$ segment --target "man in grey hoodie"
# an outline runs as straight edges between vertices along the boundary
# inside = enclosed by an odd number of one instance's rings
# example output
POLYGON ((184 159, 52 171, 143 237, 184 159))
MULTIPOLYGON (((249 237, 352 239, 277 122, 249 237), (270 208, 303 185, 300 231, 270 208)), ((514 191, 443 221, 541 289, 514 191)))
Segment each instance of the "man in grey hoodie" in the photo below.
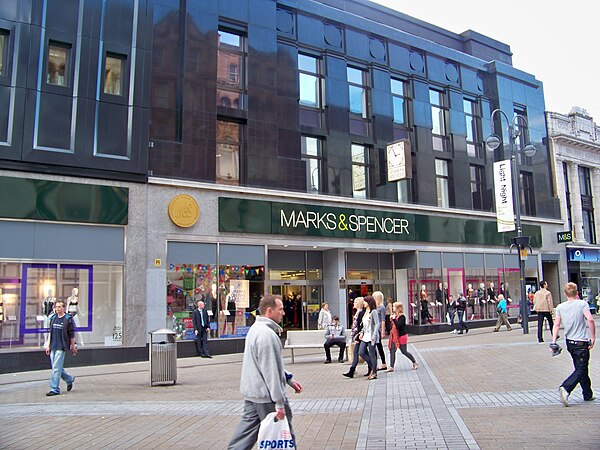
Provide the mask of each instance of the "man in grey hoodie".
POLYGON ((240 390, 245 399, 243 415, 228 445, 228 450, 250 450, 257 442, 260 423, 269 413, 276 412, 277 419, 282 419, 287 416, 294 443, 295 439, 291 423, 292 413, 285 391, 286 384, 292 387, 298 395, 303 390, 302 385, 293 379, 293 375, 285 371, 282 353, 283 349, 279 335, 282 330, 279 325, 285 313, 281 297, 276 295, 267 294, 260 300, 259 309, 260 314, 250 329, 246 337, 241 377, 240 390))

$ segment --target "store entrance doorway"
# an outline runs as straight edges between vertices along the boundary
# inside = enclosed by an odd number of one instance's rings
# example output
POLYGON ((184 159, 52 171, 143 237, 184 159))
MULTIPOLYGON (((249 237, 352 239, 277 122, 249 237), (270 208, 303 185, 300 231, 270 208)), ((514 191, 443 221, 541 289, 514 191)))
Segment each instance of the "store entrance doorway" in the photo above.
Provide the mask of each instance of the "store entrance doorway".
POLYGON ((305 281, 300 282, 288 282, 271 286, 271 293, 275 295, 280 295, 283 300, 285 315, 282 321, 282 327, 286 330, 290 329, 309 330, 317 330, 317 325, 318 317, 322 302, 322 286, 307 286, 305 281))

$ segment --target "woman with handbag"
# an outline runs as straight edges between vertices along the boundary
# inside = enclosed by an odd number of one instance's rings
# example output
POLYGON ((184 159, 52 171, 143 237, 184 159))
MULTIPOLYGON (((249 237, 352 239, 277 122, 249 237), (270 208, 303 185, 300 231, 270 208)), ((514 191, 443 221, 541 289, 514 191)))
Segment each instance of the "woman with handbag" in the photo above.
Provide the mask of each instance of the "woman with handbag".
POLYGON ((408 337, 406 330, 406 318, 404 314, 402 303, 396 301, 393 305, 393 309, 394 313, 391 317, 391 322, 392 324, 388 346, 390 350, 390 366, 387 370, 387 372, 393 372, 394 370, 396 351, 400 348, 401 353, 411 361, 413 365, 412 369, 415 370, 418 368, 418 364, 412 354, 407 351, 408 337))

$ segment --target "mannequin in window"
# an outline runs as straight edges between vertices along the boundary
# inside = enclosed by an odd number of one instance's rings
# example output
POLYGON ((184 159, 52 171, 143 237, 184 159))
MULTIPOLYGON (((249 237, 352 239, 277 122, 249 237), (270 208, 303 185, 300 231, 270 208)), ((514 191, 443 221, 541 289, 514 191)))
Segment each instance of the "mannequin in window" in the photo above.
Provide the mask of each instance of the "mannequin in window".
POLYGON ((494 306, 497 302, 497 293, 495 289, 494 282, 489 282, 489 283, 487 291, 488 309, 489 308, 491 304, 492 311, 491 315, 489 311, 488 312, 488 317, 494 316, 493 315, 493 311, 495 311, 495 306, 494 306))
POLYGON ((477 291, 478 302, 479 304, 480 318, 483 319, 485 318, 485 306, 487 303, 486 298, 486 294, 485 285, 482 281, 482 284, 481 282, 477 291))
MULTIPOLYGON (((54 312, 54 304, 56 300, 53 296, 53 290, 48 288, 46 297, 43 301, 41 306, 42 310, 42 314, 44 318, 43 323, 43 328, 49 328, 50 321, 50 317, 54 312)), ((47 333, 44 333, 44 338, 46 341, 47 333)))
POLYGON ((426 285, 422 285, 419 295, 420 296, 421 312, 421 324, 425 324, 427 322, 431 324, 433 318, 429 312, 428 306, 429 300, 428 294, 426 289, 426 285))
POLYGON ((447 312, 447 305, 444 304, 446 303, 444 300, 443 290, 443 286, 441 282, 439 283, 435 293, 435 304, 438 305, 445 305, 445 306, 447 312))
POLYGON ((471 310, 471 316, 469 320, 473 320, 474 319, 475 309, 475 292, 472 286, 472 284, 468 284, 466 292, 467 296, 468 306, 471 310))
MULTIPOLYGON (((76 326, 76 330, 79 329, 80 325, 78 302, 78 288, 76 287, 72 289, 71 295, 67 299, 67 314, 71 315, 73 318, 76 326)), ((81 332, 76 331, 76 340, 79 341, 79 346, 83 347, 84 345, 81 332)))

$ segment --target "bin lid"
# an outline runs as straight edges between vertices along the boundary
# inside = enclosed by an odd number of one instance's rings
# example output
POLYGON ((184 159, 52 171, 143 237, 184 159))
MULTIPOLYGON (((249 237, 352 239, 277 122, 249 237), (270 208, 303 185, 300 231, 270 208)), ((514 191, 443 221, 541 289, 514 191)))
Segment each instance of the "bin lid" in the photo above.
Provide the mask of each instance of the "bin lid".
POLYGON ((150 331, 149 334, 154 335, 173 335, 177 334, 176 332, 170 329, 166 328, 161 328, 163 329, 153 330, 155 331, 150 331))

